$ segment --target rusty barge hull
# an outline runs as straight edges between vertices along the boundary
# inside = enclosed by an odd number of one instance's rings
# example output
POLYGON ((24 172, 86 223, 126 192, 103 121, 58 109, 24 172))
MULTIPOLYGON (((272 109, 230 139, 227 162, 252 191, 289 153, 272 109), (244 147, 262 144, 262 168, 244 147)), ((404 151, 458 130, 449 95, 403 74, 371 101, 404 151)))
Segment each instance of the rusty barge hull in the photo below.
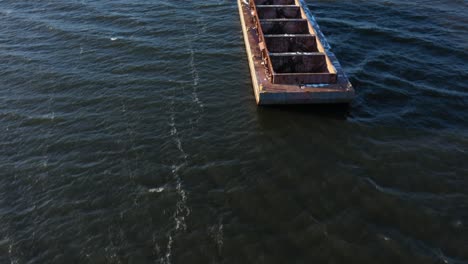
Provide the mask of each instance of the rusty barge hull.
POLYGON ((238 0, 239 11, 255 97, 258 105, 301 104, 315 104, 348 103, 354 98, 355 92, 351 84, 321 31, 314 17, 303 0, 238 0))

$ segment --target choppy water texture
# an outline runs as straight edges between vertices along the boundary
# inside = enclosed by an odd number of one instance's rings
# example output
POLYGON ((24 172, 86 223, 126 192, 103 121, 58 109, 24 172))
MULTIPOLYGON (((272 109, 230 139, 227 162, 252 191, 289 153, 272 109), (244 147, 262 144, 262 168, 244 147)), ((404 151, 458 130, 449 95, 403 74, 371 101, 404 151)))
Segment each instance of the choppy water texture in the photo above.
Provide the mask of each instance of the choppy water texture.
POLYGON ((227 0, 183 1, 73 0, 32 1, 0 0, 0 7, 0 243, 0 263, 459 263, 468 263, 468 65, 468 3, 463 0, 310 1, 311 8, 357 90, 357 97, 349 109, 339 107, 259 108, 255 105, 236 2, 227 0))

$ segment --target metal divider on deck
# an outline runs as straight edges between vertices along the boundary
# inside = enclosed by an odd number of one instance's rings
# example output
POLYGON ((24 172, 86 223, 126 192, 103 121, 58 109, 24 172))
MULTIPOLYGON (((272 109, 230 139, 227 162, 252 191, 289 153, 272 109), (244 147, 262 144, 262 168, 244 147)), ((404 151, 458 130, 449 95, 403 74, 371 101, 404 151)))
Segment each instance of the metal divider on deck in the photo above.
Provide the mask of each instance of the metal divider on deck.
POLYGON ((316 37, 311 30, 309 22, 303 14, 301 7, 297 4, 295 0, 250 0, 250 5, 254 21, 256 25, 259 38, 259 43, 264 63, 266 67, 267 75, 271 82, 275 84, 304 84, 335 83, 337 79, 336 71, 333 66, 327 63, 327 58, 324 52, 319 50, 316 37))

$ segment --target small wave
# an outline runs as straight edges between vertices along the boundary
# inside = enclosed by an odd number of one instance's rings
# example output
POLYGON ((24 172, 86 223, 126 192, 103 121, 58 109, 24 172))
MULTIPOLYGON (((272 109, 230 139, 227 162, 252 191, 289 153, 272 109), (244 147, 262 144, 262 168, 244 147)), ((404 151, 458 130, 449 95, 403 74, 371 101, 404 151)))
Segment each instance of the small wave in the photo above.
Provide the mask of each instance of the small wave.
POLYGON ((12 10, 7 9, 5 10, 0 10, 0 14, 3 15, 7 16, 11 14, 12 12, 12 10))
POLYGON ((33 118, 36 118, 34 119, 43 120, 51 120, 51 121, 55 120, 55 113, 53 112, 49 114, 40 115, 33 118))
POLYGON ((182 155, 184 159, 187 159, 187 155, 182 146, 182 143, 180 137, 179 138, 177 127, 176 127, 174 114, 172 114, 170 120, 170 132, 171 136, 173 136, 177 147, 179 151, 182 155))

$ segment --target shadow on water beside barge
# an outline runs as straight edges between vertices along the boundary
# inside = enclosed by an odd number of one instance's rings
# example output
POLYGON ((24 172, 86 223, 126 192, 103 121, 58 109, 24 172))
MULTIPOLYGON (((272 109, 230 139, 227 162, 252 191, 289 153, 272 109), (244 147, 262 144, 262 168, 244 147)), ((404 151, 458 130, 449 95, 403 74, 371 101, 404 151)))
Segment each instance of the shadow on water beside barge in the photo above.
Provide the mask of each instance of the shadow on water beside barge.
POLYGON ((260 122, 268 122, 266 123, 274 122, 278 122, 277 117, 286 118, 290 115, 295 115, 308 116, 315 119, 315 118, 319 119, 324 118, 329 119, 346 121, 350 116, 350 112, 351 106, 347 103, 340 104, 323 104, 313 105, 309 104, 301 105, 271 105, 259 107, 258 106, 257 111, 259 118, 260 122))

